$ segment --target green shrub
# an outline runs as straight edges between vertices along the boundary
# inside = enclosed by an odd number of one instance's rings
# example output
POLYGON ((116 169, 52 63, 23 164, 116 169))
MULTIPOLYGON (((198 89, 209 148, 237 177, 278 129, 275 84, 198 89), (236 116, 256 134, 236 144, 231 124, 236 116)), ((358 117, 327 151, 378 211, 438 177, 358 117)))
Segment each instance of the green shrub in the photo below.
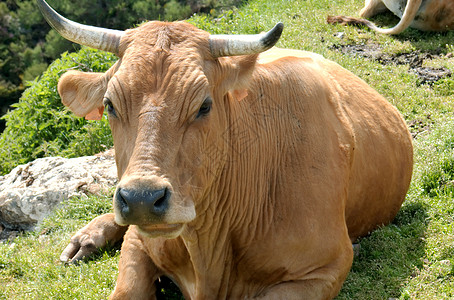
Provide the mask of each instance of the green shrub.
POLYGON ((18 103, 13 105, 14 109, 3 117, 6 121, 6 128, 0 137, 0 173, 5 174, 17 165, 26 163, 34 159, 47 156, 58 156, 73 157, 85 155, 91 155, 113 145, 107 118, 96 122, 85 120, 74 115, 62 105, 57 90, 57 83, 60 76, 69 69, 77 69, 83 71, 102 72, 107 70, 116 60, 115 56, 108 53, 87 48, 83 48, 77 53, 64 53, 61 58, 52 63, 39 80, 32 81, 23 94, 18 103))

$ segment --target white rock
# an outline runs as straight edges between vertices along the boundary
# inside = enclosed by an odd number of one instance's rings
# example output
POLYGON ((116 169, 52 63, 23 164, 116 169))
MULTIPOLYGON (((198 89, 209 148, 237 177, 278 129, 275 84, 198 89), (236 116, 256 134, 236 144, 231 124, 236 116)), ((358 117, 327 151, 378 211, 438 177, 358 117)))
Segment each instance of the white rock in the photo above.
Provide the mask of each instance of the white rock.
POLYGON ((0 176, 0 224, 7 228, 30 230, 51 213, 57 205, 72 196, 83 196, 87 194, 96 194, 102 191, 106 191, 117 183, 117 174, 113 150, 96 155, 70 159, 58 157, 41 158, 27 164, 16 167, 8 175, 0 176))

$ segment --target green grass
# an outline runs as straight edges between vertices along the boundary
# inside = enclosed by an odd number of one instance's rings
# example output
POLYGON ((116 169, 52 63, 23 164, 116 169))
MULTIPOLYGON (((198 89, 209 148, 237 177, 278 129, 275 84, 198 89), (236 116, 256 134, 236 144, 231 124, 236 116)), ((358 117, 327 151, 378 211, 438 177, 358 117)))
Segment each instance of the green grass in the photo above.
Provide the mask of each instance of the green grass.
POLYGON ((111 194, 101 197, 73 198, 63 205, 50 217, 45 220, 37 231, 24 234, 12 240, 2 243, 0 247, 0 299, 102 299, 108 297, 115 285, 118 268, 119 251, 118 247, 110 247, 102 250, 96 256, 77 265, 65 265, 59 262, 59 254, 66 246, 72 233, 96 216, 111 211, 111 194))
MULTIPOLYGON (((212 33, 254 33, 270 29, 277 21, 283 21, 286 27, 278 46, 301 49, 316 52, 337 62, 363 79, 382 94, 401 111, 406 121, 420 124, 411 127, 416 136, 414 178, 405 203, 393 223, 360 240, 360 254, 355 259, 350 273, 337 299, 447 299, 454 298, 454 129, 454 78, 446 78, 431 86, 418 84, 417 76, 408 72, 408 65, 386 65, 364 58, 347 55, 335 50, 335 46, 350 44, 377 44, 389 55, 419 51, 444 55, 425 62, 423 66, 442 67, 454 70, 454 58, 443 56, 453 51, 454 32, 442 33, 423 33, 410 28, 397 37, 378 35, 368 29, 326 25, 326 15, 348 15, 357 16, 364 0, 313 0, 299 1, 277 0, 273 1, 251 0, 242 7, 226 13, 215 21, 209 16, 194 16, 190 22, 212 33)), ((110 201, 108 196, 100 198, 74 199, 42 224, 40 231, 23 235, 14 240, 0 245, 0 299, 105 299, 114 287, 119 255, 115 248, 105 249, 97 256, 76 266, 63 266, 58 261, 58 256, 68 242, 71 234, 94 216, 110 209, 110 201)), ((397 23, 398 19, 389 13, 372 19, 380 25, 390 27, 397 23)))

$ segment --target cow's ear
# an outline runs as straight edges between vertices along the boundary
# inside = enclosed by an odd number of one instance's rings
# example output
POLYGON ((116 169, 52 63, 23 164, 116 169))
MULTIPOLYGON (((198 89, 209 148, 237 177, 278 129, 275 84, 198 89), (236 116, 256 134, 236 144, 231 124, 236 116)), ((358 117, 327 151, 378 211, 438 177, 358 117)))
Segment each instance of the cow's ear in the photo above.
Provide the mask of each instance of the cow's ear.
POLYGON ((220 85, 225 92, 230 92, 236 100, 241 100, 247 96, 247 88, 253 71, 257 60, 258 54, 253 54, 255 55, 239 56, 220 58, 222 59, 221 63, 223 71, 222 72, 224 75, 222 79, 220 85))
POLYGON ((102 118, 103 108, 103 98, 107 88, 106 83, 108 81, 103 79, 104 73, 91 73, 76 71, 69 71, 60 78, 58 85, 58 91, 61 97, 63 104, 67 107, 75 114, 80 117, 84 117, 89 120, 99 120, 102 118))

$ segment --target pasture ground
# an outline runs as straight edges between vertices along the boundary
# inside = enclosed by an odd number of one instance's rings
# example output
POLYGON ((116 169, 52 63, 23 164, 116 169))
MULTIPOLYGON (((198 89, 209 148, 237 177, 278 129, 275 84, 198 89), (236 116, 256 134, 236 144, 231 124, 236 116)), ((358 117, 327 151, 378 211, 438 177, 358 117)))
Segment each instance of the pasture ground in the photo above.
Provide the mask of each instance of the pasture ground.
MULTIPOLYGON (((454 32, 440 33, 424 33, 410 28, 398 36, 379 35, 367 29, 325 24, 327 15, 346 15, 357 16, 364 0, 252 0, 238 8, 215 16, 197 15, 191 18, 190 22, 212 33, 255 33, 269 29, 280 20, 286 25, 278 46, 313 51, 335 61, 363 79, 382 94, 401 111, 414 137, 415 153, 414 177, 406 201, 393 223, 360 240, 359 256, 355 257, 352 269, 337 299, 454 299, 454 227, 453 223, 454 203, 454 81, 449 70, 454 70, 454 32)), ((97 255, 77 265, 63 265, 57 260, 72 234, 95 216, 111 210, 111 194, 100 197, 72 199, 43 223, 36 232, 22 234, 15 238, 0 243, 0 299, 106 299, 115 286, 120 248, 114 246, 104 249, 97 255)), ((372 21, 389 28, 399 20, 390 13, 375 17, 372 21)), ((173 289, 164 283, 164 298, 176 300, 173 289)))

